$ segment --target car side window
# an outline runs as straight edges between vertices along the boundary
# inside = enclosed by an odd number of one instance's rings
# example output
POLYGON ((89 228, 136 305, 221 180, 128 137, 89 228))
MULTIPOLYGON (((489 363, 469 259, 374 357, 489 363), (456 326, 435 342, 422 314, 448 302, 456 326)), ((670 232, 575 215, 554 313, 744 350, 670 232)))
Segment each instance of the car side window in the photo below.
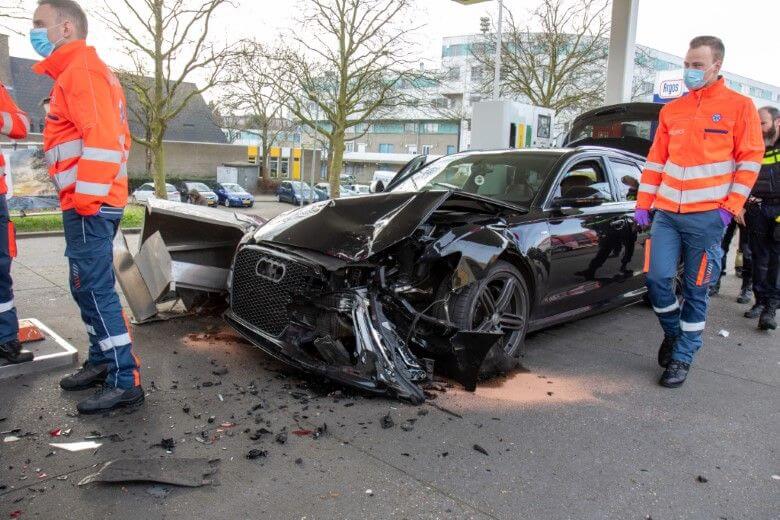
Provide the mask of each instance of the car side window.
POLYGON ((636 201, 641 175, 641 170, 636 164, 610 159, 610 166, 618 182, 620 199, 627 201, 636 201))
POLYGON ((614 202, 616 199, 613 193, 608 179, 599 161, 591 159, 575 163, 566 173, 559 183, 555 191, 555 198, 587 198, 598 194, 606 202, 614 202))

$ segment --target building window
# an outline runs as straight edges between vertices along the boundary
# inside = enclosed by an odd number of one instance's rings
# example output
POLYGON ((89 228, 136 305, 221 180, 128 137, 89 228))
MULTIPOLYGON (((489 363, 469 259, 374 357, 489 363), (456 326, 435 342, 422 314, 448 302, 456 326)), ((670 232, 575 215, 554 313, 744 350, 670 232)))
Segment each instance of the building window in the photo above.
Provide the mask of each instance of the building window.
POLYGON ((456 153, 456 147, 453 145, 448 145, 447 148, 447 155, 450 155, 456 153))
POLYGON ((433 149, 433 145, 423 145, 422 148, 422 154, 425 155, 429 155, 431 154, 433 149))
POLYGON ((446 74, 446 79, 451 81, 460 79, 460 68, 458 67, 449 67, 446 74))
POLYGON ((367 144, 365 143, 357 143, 357 151, 360 153, 365 153, 367 148, 367 144))
POLYGON ((393 145, 391 144, 385 143, 381 143, 379 146, 379 152, 382 153, 393 153, 393 145))
POLYGON ((422 133, 438 133, 439 129, 439 124, 437 123, 424 123, 422 126, 422 133))
POLYGON ((471 80, 474 81, 481 81, 483 78, 483 73, 484 71, 483 67, 479 66, 473 66, 471 69, 471 80))
POLYGON ((271 157, 269 163, 269 169, 270 177, 275 179, 278 178, 278 169, 279 167, 278 158, 274 157, 271 157))
POLYGON ((406 122, 404 126, 404 132, 407 133, 417 133, 417 124, 412 122, 413 123, 411 123, 406 122))
POLYGON ((282 157, 280 160, 280 174, 282 178, 289 178, 289 158, 287 157, 282 157))
POLYGON ((350 141, 345 143, 345 151, 348 152, 353 152, 355 147, 354 145, 354 141, 350 141))
POLYGON ((432 104, 433 108, 438 108, 440 109, 449 108, 449 101, 447 98, 441 97, 443 98, 437 98, 432 101, 432 104))

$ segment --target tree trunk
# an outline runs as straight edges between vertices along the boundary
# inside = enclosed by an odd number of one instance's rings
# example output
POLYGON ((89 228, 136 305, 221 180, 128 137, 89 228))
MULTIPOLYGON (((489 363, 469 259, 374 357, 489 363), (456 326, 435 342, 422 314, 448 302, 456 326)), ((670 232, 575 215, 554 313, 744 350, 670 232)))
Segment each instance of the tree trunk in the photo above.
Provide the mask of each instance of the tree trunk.
POLYGON ((165 174, 165 158, 162 137, 161 135, 158 137, 153 138, 150 144, 150 151, 152 156, 153 170, 153 177, 155 189, 155 194, 159 199, 167 199, 167 192, 165 174))
POLYGON ((267 186, 269 181, 270 153, 271 143, 268 142, 268 128, 267 124, 263 126, 262 145, 262 177, 265 185, 267 186))
POLYGON ((344 128, 334 129, 331 140, 331 151, 329 174, 329 179, 331 190, 331 198, 338 198, 340 195, 340 177, 342 170, 345 147, 345 133, 344 128))

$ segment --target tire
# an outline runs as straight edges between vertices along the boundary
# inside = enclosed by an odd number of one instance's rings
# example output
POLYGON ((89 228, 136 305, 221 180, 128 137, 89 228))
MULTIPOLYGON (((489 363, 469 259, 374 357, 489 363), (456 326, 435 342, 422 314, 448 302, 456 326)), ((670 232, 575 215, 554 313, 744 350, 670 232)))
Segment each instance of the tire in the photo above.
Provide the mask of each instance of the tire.
POLYGON ((282 199, 281 195, 278 195, 277 198, 279 203, 282 203, 283 202, 282 199))
POLYGON ((505 372, 512 368, 514 361, 520 354, 528 327, 530 311, 530 295, 527 283, 521 273, 512 265, 505 261, 498 261, 490 267, 477 282, 452 295, 447 305, 448 316, 451 322, 463 330, 504 331, 504 338, 493 347, 486 357, 481 369, 481 375, 490 375, 500 372, 505 372), (504 313, 500 316, 502 309, 496 309, 496 305, 502 305, 504 313), (492 304, 494 312, 487 312, 492 304), (507 298, 504 302, 499 300, 507 298))

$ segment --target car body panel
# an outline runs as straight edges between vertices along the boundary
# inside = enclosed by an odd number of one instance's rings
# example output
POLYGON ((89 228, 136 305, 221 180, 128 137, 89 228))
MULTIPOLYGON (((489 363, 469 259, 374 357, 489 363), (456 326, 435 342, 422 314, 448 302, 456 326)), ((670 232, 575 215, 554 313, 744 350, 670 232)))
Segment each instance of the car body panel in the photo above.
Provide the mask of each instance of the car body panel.
POLYGON ((254 196, 248 192, 242 187, 235 183, 215 183, 214 193, 218 196, 218 203, 226 206, 227 207, 253 207, 254 203, 254 196))

